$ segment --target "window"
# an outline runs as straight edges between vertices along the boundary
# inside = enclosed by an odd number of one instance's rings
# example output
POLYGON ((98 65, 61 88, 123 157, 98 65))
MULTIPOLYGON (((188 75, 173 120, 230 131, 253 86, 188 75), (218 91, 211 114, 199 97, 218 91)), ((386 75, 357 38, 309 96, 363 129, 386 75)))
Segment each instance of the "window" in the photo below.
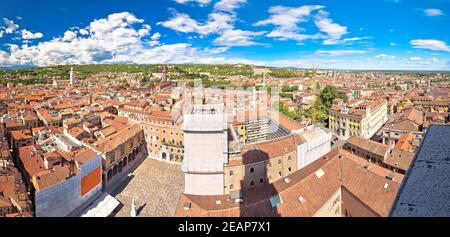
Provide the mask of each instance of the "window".
POLYGON ((230 176, 233 176, 234 174, 233 170, 230 170, 229 174, 230 172, 230 176))
POLYGON ((280 178, 282 176, 282 172, 280 170, 279 174, 280 178))
POLYGON ((289 154, 288 158, 289 162, 291 160, 291 156, 289 154))
POLYGON ((232 183, 230 186, 230 190, 233 190, 234 189, 234 185, 232 183))
POLYGON ((250 183, 251 187, 252 186, 254 185, 254 181, 252 180, 250 183))
POLYGON ((280 158, 278 161, 278 164, 282 164, 280 163, 282 162, 280 158))
POLYGON ((291 172, 291 167, 290 168, 289 166, 288 171, 291 172))
POLYGON ((252 166, 250 169, 250 173, 253 173, 254 172, 254 168, 252 166))
POLYGON ((264 179, 262 178, 260 178, 260 182, 261 184, 264 183, 264 179))

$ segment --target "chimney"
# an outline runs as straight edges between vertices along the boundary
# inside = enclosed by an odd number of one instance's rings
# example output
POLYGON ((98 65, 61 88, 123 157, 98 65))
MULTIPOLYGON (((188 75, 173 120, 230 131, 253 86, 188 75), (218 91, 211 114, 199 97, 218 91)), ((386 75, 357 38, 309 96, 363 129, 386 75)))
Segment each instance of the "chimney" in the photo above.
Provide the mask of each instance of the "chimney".
POLYGON ((48 160, 44 157, 43 159, 44 163, 44 167, 47 171, 49 167, 47 166, 49 165, 48 160))

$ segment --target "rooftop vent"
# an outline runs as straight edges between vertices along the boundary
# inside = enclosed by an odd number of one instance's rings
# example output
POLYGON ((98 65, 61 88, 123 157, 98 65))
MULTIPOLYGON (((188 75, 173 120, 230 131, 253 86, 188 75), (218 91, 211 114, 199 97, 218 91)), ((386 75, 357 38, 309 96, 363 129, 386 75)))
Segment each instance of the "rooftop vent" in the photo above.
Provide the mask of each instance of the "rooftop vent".
POLYGON ((386 176, 387 179, 392 180, 394 179, 394 174, 390 174, 386 176))
POLYGON ((284 180, 285 183, 290 183, 291 181, 292 180, 288 177, 287 176, 284 180))
POLYGON ((190 202, 186 202, 185 204, 184 202, 184 210, 189 210, 191 207, 191 203, 190 202))
POLYGON ((301 204, 304 204, 306 201, 304 197, 303 196, 299 196, 299 198, 298 199, 301 204))
POLYGON ((243 201, 243 199, 237 198, 239 199, 234 199, 235 203, 242 203, 243 201))
POLYGON ((384 184, 384 189, 387 189, 389 186, 389 184, 387 183, 384 184))
POLYGON ((321 178, 325 173, 322 169, 320 169, 316 171, 315 174, 317 178, 321 178))

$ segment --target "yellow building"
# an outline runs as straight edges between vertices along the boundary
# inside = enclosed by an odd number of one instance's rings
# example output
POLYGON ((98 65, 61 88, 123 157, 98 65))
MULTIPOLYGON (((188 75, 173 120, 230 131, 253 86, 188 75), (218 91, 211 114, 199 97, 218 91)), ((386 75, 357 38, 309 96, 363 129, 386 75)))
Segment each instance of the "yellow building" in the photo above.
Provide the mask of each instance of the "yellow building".
POLYGON ((329 112, 329 127, 332 133, 339 139, 345 140, 353 136, 360 136, 369 139, 382 127, 387 120, 387 114, 388 108, 386 100, 382 99, 378 99, 376 100, 366 100, 368 101, 361 100, 350 104, 346 104, 332 107, 329 112))
POLYGON ((412 108, 414 104, 408 99, 404 98, 405 99, 401 99, 397 104, 396 113, 400 113, 404 110, 407 109, 412 108))

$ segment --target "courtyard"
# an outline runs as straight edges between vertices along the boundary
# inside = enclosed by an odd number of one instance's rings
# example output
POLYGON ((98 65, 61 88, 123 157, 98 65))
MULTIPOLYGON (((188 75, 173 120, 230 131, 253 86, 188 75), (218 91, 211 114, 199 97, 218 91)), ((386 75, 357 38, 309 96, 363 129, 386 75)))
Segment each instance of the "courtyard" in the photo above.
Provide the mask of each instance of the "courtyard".
POLYGON ((120 217, 129 217, 131 208, 132 197, 134 196, 138 217, 169 217, 174 215, 178 200, 184 189, 184 176, 179 165, 158 161, 147 157, 139 166, 122 181, 115 189, 111 191, 111 195, 123 204, 121 208, 115 216, 120 217))

